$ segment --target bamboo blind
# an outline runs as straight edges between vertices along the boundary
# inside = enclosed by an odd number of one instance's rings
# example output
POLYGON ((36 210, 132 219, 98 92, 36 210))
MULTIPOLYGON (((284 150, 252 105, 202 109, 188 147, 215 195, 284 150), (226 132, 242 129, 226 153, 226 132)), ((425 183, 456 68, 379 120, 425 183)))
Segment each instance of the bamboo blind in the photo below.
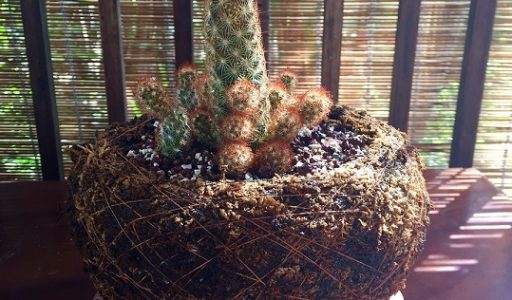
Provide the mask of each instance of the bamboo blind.
POLYGON ((480 117, 474 161, 474 166, 484 171, 494 184, 512 194, 512 37, 510 33, 512 29, 512 0, 507 0, 498 0, 490 54, 487 69, 483 102, 480 117))
MULTIPOLYGON (((95 132, 107 126, 107 116, 102 59, 99 12, 96 1, 92 0, 71 1, 53 0, 47 0, 46 4, 53 71, 55 91, 57 103, 61 141, 63 150, 71 145, 94 138, 95 132)), ((64 154, 64 169, 68 171, 70 164, 69 156, 64 154)))
POLYGON ((123 43, 124 53, 128 106, 128 110, 131 118, 134 114, 140 114, 133 97, 132 93, 132 89, 138 79, 144 76, 158 76, 169 90, 174 92, 175 57, 174 34, 173 7, 173 0, 136 1, 121 0, 121 16, 123 35, 122 39, 123 43))
POLYGON ((297 73, 299 82, 297 88, 297 93, 304 92, 311 87, 319 87, 321 83, 322 36, 323 30, 323 1, 309 1, 279 0, 281 1, 270 1, 269 24, 270 31, 269 34, 269 75, 271 79, 275 79, 281 71, 288 67, 297 73))
POLYGON ((459 84, 470 0, 464 0, 450 1, 424 0, 421 5, 421 11, 412 88, 411 105, 409 116, 409 136, 412 142, 419 148, 425 162, 429 167, 447 167, 449 158, 459 84))
MULTIPOLYGON (((447 167, 457 98, 470 0, 422 0, 409 118, 409 133, 411 140, 420 150, 428 167, 447 167)), ((107 119, 98 5, 97 0, 46 0, 55 86, 63 148, 78 142, 93 138, 96 131, 107 126, 107 119)), ((369 110, 376 117, 386 119, 389 112, 389 101, 399 0, 344 0, 343 31, 340 72, 340 102, 369 110)), ((38 151, 19 2, 12 0, 0 0, 2 4, 0 12, 0 88, 1 92, 0 113, 0 180, 40 179, 40 166, 38 151)), ((474 163, 499 186, 512 192, 512 79, 512 50, 509 25, 512 21, 512 0, 499 0, 488 68, 474 163)), ((121 0, 121 19, 129 111, 131 116, 139 113, 130 91, 137 77, 157 74, 167 87, 174 88, 175 54, 173 8, 173 0, 149 0, 141 1, 121 0)), ((299 92, 320 84, 324 0, 270 0, 269 67, 271 78, 286 67, 290 67, 299 74, 299 92)), ((193 9, 194 63, 201 65, 204 60, 202 37, 203 0, 192 0, 193 9)), ((70 164, 65 155, 65 167, 70 164)))
POLYGON ((398 1, 389 1, 373 0, 369 1, 345 0, 343 16, 343 31, 341 57, 339 96, 340 102, 356 107, 369 110, 374 116, 384 120, 389 116, 389 102, 391 90, 391 83, 397 18, 398 14, 398 1))
POLYGON ((41 173, 35 124, 27 59, 25 53, 24 34, 19 2, 15 0, 2 0, 0 8, 0 127, 0 181, 41 179, 41 173))

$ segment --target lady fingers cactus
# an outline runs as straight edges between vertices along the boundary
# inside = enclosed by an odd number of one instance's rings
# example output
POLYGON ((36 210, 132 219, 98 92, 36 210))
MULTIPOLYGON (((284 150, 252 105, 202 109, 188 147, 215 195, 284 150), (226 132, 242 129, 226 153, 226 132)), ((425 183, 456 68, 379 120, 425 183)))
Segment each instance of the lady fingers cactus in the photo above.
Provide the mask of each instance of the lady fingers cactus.
POLYGON ((294 94, 297 84, 297 75, 286 68, 273 82, 268 80, 256 0, 207 0, 206 4, 204 29, 206 58, 205 62, 206 72, 199 74, 194 66, 186 64, 177 70, 177 83, 176 100, 171 100, 156 78, 145 79, 135 88, 134 93, 140 106, 160 119, 160 128, 159 149, 162 154, 172 157, 181 151, 187 151, 186 147, 196 141, 216 152, 218 165, 229 174, 237 176, 251 169, 257 173, 270 175, 286 172, 295 158, 289 145, 303 126, 313 127, 320 123, 327 115, 332 106, 332 101, 328 93, 322 89, 312 89, 300 96, 294 94))

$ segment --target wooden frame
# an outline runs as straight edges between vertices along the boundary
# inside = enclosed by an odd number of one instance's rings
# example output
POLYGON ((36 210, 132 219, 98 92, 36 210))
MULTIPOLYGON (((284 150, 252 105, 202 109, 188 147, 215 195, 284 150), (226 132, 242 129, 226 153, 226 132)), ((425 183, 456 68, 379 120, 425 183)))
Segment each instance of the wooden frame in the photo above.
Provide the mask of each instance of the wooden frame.
POLYGON ((182 65, 186 63, 193 63, 193 30, 192 1, 190 0, 173 0, 173 7, 175 31, 175 58, 176 70, 182 65))
POLYGON ((121 33, 120 4, 119 0, 98 0, 99 7, 102 43, 106 93, 107 97, 108 115, 109 123, 119 122, 123 122, 127 121, 127 108, 125 74, 124 61, 121 33))
MULTIPOLYGON (((459 91, 450 157, 450 167, 471 167, 473 158, 484 86, 486 66, 489 54, 497 0, 472 0, 468 22, 459 91)), ((47 25, 44 0, 21 0, 21 6, 30 74, 39 147, 41 156, 43 180, 59 180, 63 178, 61 149, 47 25)), ((390 106, 389 123, 403 131, 407 131, 414 66, 420 14, 421 0, 400 0, 396 36, 390 106)), ((127 118, 126 94, 119 0, 98 0, 101 23, 103 58, 109 122, 124 122, 127 118)), ((324 0, 324 20, 321 79, 322 86, 331 92, 335 102, 338 98, 342 37, 343 13, 344 0, 324 0)), ((188 0, 174 0, 174 8, 176 55, 176 67, 193 60, 193 43, 192 2, 188 0)), ((270 0, 257 0, 262 24, 263 40, 267 58, 269 46, 269 22, 270 0)))
POLYGON ((269 35, 270 27, 269 29, 270 17, 270 0, 258 0, 258 4, 259 16, 261 24, 262 35, 263 45, 265 52, 265 57, 267 61, 267 67, 269 67, 269 35))
POLYGON ((493 26, 496 8, 496 0, 472 0, 469 15, 459 90, 453 135, 451 147, 450 162, 450 167, 472 167, 481 105, 485 80, 485 74, 492 37, 493 26))
POLYGON ((35 118, 41 163, 41 167, 43 180, 61 180, 64 178, 63 173, 63 167, 56 101, 54 87, 52 66, 45 4, 45 0, 20 0, 24 30, 26 50, 29 67, 35 118))
POLYGON ((392 81, 389 118, 389 124, 407 133, 409 116, 411 92, 413 77, 418 30, 420 14, 421 0, 400 0, 399 6, 395 45, 394 59, 392 81))
POLYGON ((330 92, 335 102, 339 100, 338 99, 340 76, 341 50, 342 40, 343 10, 344 0, 325 0, 324 5, 324 21, 323 38, 322 59, 321 82, 322 87, 323 87, 330 92))

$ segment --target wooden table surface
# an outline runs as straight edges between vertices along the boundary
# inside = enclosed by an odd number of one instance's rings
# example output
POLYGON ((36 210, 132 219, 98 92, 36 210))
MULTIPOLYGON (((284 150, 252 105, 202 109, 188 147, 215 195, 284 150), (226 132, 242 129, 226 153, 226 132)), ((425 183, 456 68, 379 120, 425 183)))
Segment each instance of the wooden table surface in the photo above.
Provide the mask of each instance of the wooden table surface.
MULTIPOLYGON (((405 300, 463 300, 501 300, 512 299, 512 199, 506 197, 479 172, 473 169, 430 170, 425 173, 430 193, 436 207, 431 215, 432 223, 425 249, 408 279, 408 285, 404 292, 405 300)), ((0 299, 92 299, 95 293, 92 285, 82 268, 81 260, 68 232, 67 221, 64 215, 64 201, 68 195, 64 182, 20 182, 0 184, 0 299)))

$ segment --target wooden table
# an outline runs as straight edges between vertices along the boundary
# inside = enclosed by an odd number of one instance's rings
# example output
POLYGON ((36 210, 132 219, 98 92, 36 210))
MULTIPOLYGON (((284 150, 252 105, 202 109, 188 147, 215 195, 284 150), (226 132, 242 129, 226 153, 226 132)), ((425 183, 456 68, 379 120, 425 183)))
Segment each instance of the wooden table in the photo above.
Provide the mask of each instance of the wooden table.
MULTIPOLYGON (((431 213, 432 223, 424 253, 410 275, 407 288, 404 292, 406 300, 434 299, 445 300, 489 300, 499 300, 512 299, 512 200, 504 196, 479 172, 473 169, 448 169, 444 170, 432 170, 425 173, 430 193, 437 208, 431 213)), ((63 214, 67 190, 64 182, 22 182, 0 184, 0 299, 92 299, 95 293, 92 284, 82 270, 81 260, 68 232, 67 221, 63 214)))

